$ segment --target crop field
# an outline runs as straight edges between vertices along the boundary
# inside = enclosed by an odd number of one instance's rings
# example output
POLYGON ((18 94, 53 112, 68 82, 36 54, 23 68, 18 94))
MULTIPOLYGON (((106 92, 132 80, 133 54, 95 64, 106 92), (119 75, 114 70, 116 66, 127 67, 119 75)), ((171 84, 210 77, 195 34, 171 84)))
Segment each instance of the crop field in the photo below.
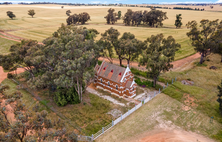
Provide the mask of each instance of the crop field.
MULTIPOLYGON (((221 124, 215 121, 213 123, 209 123, 210 117, 203 114, 199 111, 194 109, 190 109, 188 110, 184 109, 184 105, 178 101, 164 94, 159 94, 151 101, 143 106, 131 115, 121 122, 112 128, 107 132, 96 140, 96 142, 125 142, 142 141, 141 137, 148 136, 152 130, 156 128, 159 129, 165 129, 166 131, 170 131, 170 129, 176 130, 180 131, 180 128, 184 129, 191 132, 197 132, 200 134, 207 136, 211 136, 217 133, 221 128, 221 124), (145 134, 143 135, 141 136, 141 134, 145 134)), ((176 141, 177 139, 170 136, 170 138, 165 140, 176 141)), ((191 136, 187 135, 184 140, 189 140, 187 139, 191 136)), ((195 140, 197 139, 201 140, 197 136, 195 140)), ((164 139, 162 137, 162 142, 164 139)), ((148 139, 151 141, 153 140, 148 139)))
MULTIPOLYGON (((176 60, 186 57, 194 53, 193 48, 186 34, 188 30, 185 26, 188 21, 195 20, 199 21, 203 19, 207 19, 212 20, 222 17, 222 12, 197 11, 179 10, 163 9, 159 9, 166 12, 169 19, 168 19, 163 22, 164 26, 161 28, 153 28, 147 27, 142 25, 138 27, 134 26, 124 26, 123 21, 119 20, 115 25, 107 25, 104 16, 106 15, 109 8, 115 8, 116 12, 121 11, 123 16, 128 9, 132 9, 134 11, 143 10, 149 10, 149 8, 131 7, 107 7, 97 6, 99 7, 91 6, 65 6, 62 10, 60 5, 33 5, 29 6, 21 5, 12 5, 4 6, 0 6, 0 7, 0 29, 6 31, 11 34, 25 38, 30 39, 41 41, 46 38, 52 35, 53 32, 57 30, 62 23, 66 23, 66 10, 70 9, 72 13, 71 14, 84 12, 88 12, 91 16, 91 20, 84 26, 88 28, 92 28, 96 29, 101 33, 111 27, 118 29, 121 33, 126 32, 130 32, 134 34, 139 40, 144 40, 151 36, 156 34, 163 33, 166 37, 171 35, 175 38, 177 42, 181 44, 181 48, 176 54, 176 60), (176 29, 174 25, 175 18, 176 14, 182 14, 182 18, 183 25, 181 29, 176 29), (6 14, 7 10, 11 10, 17 17, 13 20, 9 19, 6 14), (36 13, 33 18, 26 13, 30 9, 34 9, 36 13)), ((96 38, 99 39, 100 35, 96 38)))

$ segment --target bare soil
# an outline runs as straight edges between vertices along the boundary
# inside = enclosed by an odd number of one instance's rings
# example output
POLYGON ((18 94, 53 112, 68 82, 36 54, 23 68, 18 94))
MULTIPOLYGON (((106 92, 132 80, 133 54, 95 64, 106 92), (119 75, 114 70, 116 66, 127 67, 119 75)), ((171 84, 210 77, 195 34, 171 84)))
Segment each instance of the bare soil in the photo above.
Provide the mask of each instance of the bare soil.
MULTIPOLYGON (((7 74, 8 74, 6 71, 5 73, 2 67, 3 66, 0 66, 0 83, 5 79, 7 78, 7 74)), ((17 74, 21 73, 25 71, 23 68, 18 68, 17 70, 17 74)), ((13 73, 12 71, 11 73, 13 73)))
POLYGON ((130 140, 126 140, 129 142, 214 142, 214 141, 202 135, 197 134, 192 132, 188 132, 181 129, 154 129, 154 130, 147 132, 144 133, 139 136, 136 137, 130 140))

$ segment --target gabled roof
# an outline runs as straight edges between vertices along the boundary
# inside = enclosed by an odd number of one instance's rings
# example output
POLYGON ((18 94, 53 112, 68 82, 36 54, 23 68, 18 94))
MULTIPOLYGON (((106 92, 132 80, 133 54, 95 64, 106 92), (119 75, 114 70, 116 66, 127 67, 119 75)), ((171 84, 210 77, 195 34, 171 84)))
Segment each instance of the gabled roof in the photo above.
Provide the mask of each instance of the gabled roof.
POLYGON ((97 75, 108 79, 109 80, 119 83, 120 83, 120 81, 124 75, 126 69, 123 67, 118 66, 118 65, 111 64, 107 62, 103 61, 101 65, 99 71, 98 69, 97 75), (113 72, 110 71, 114 70, 113 71, 113 72))

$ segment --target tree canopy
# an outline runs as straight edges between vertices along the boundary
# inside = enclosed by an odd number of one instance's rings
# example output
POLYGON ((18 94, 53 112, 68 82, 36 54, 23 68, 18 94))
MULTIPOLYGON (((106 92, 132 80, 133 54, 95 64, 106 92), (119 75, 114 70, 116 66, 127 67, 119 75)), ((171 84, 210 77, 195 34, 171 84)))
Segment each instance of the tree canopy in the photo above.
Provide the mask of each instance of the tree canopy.
POLYGON ((101 34, 100 45, 104 46, 103 50, 102 55, 109 59, 111 62, 115 52, 120 62, 120 66, 122 66, 122 60, 126 59, 128 62, 128 64, 133 60, 138 57, 141 53, 145 46, 144 42, 140 41, 141 40, 136 39, 134 35, 128 32, 123 33, 122 37, 120 38, 119 39, 120 33, 120 32, 112 27, 111 28, 105 31, 105 33, 101 34))
POLYGON ((66 13, 67 16, 70 16, 71 11, 69 10, 67 10, 66 13))
MULTIPOLYGON (((113 12, 115 12, 115 9, 110 8, 108 11, 108 12, 107 16, 103 17, 106 19, 107 23, 107 24, 111 24, 109 23, 114 24, 116 21, 117 23, 117 21, 119 18, 119 12, 118 14, 113 12)), ((121 17, 121 12, 120 15, 121 17)))
POLYGON ((15 14, 14 15, 12 11, 8 11, 6 12, 8 17, 12 19, 16 17, 15 14))
POLYGON ((100 55, 100 47, 95 43, 94 39, 98 33, 95 29, 88 29, 80 27, 79 28, 73 25, 66 26, 62 25, 53 35, 53 36, 48 38, 43 41, 44 45, 40 45, 35 41, 23 41, 11 47, 11 61, 10 66, 17 64, 21 67, 25 68, 29 72, 28 83, 30 87, 37 88, 48 88, 51 90, 56 90, 56 88, 61 87, 67 90, 74 87, 78 95, 80 101, 82 101, 82 95, 86 88, 92 80, 94 76, 94 67, 100 55))
POLYGON ((167 15, 166 17, 166 12, 163 12, 159 10, 157 10, 153 8, 151 8, 151 9, 148 13, 148 11, 141 12, 143 11, 132 11, 131 9, 127 9, 127 11, 124 16, 123 19, 123 23, 125 23, 125 25, 129 26, 131 23, 132 27, 133 25, 137 25, 137 26, 141 24, 142 21, 144 25, 145 24, 148 25, 152 27, 157 26, 155 27, 162 26, 163 24, 162 22, 166 19, 168 19, 167 15))
POLYGON ((40 108, 38 104, 37 104, 33 107, 33 111, 28 110, 25 105, 22 101, 21 99, 23 95, 19 92, 18 91, 11 94, 4 93, 6 92, 4 91, 10 87, 4 85, 0 85, 0 126, 1 126, 0 133, 0 141, 3 142, 13 142, 17 141, 24 142, 32 141, 33 142, 56 141, 56 140, 61 142, 64 141, 77 142, 77 135, 73 132, 68 132, 64 126, 64 124, 60 119, 58 120, 52 120, 48 118, 47 117, 48 114, 46 110, 44 110, 40 112, 39 109, 40 108), (9 113, 12 113, 11 117, 8 116, 9 111, 12 111, 9 113), (11 108, 11 110, 8 109, 11 108))
POLYGON ((205 58, 208 54, 208 52, 212 51, 217 48, 218 48, 219 44, 217 39, 216 41, 215 34, 218 28, 219 24, 218 19, 212 21, 204 19, 200 21, 200 25, 198 27, 198 23, 195 20, 187 23, 186 27, 191 29, 190 30, 187 34, 187 35, 191 40, 194 47, 195 51, 199 52, 201 55, 200 64, 202 64, 204 62, 205 58))
POLYGON ((28 10, 28 15, 32 16, 32 19, 35 14, 35 12, 32 8, 31 10, 28 10))
POLYGON ((175 52, 179 50, 180 46, 180 44, 176 43, 175 39, 171 36, 164 38, 163 34, 158 34, 157 36, 153 35, 144 42, 147 44, 146 48, 144 52, 142 52, 142 57, 140 60, 140 65, 145 65, 148 71, 148 76, 153 78, 154 82, 154 88, 157 80, 161 72, 170 71, 168 70, 174 66, 171 64, 170 64, 173 60, 174 62, 175 52))
POLYGON ((182 21, 181 23, 182 17, 181 18, 182 14, 179 14, 177 15, 176 16, 175 24, 173 24, 177 27, 175 28, 180 28, 182 25, 182 21))
POLYGON ((68 26, 69 25, 73 24, 77 24, 81 23, 82 25, 86 23, 86 22, 90 20, 90 15, 86 12, 82 12, 84 13, 70 15, 66 20, 68 26))

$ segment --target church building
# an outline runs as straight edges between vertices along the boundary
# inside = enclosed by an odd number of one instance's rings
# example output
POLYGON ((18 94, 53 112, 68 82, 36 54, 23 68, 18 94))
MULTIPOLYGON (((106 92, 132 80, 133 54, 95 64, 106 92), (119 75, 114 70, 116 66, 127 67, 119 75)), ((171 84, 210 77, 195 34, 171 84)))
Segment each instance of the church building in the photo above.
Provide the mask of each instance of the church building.
POLYGON ((98 63, 95 68, 96 73, 94 82, 96 86, 96 88, 98 88, 120 97, 129 97, 131 98, 135 96, 136 94, 136 89, 137 85, 134 80, 134 76, 131 71, 129 67, 127 65, 127 68, 121 67, 117 65, 111 64, 107 62, 103 61, 101 65, 99 67, 98 63))

